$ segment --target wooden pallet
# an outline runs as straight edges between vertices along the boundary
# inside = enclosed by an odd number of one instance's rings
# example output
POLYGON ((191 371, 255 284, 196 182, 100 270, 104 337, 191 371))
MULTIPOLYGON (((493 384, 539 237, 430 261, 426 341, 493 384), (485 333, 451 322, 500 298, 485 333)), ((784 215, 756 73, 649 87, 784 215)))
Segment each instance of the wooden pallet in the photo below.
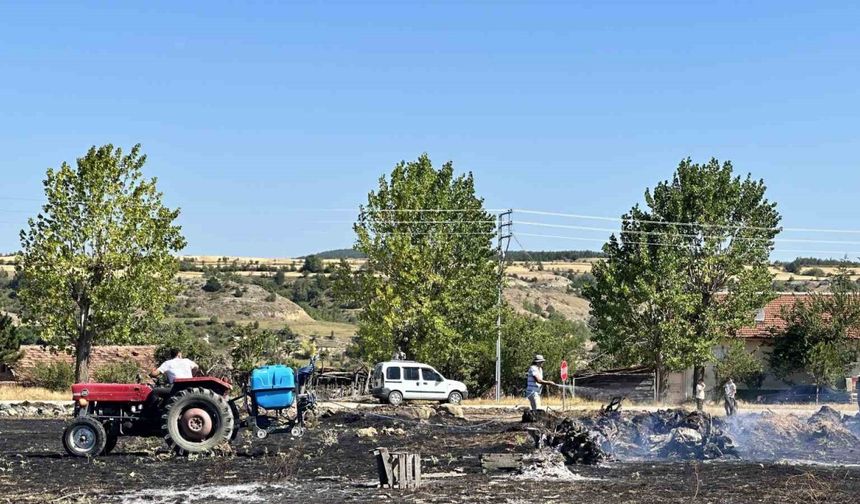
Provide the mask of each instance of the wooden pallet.
POLYGON ((387 448, 380 447, 372 451, 376 457, 379 480, 379 487, 384 488, 411 489, 416 489, 420 487, 421 479, 421 458, 420 454, 403 452, 389 452, 387 448))

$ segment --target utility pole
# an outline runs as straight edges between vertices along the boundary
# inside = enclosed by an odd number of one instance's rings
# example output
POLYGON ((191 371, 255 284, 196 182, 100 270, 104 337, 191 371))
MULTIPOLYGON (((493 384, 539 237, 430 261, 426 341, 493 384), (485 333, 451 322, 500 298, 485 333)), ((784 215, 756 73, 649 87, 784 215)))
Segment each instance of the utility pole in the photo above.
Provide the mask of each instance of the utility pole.
POLYGON ((512 210, 510 209, 504 212, 501 212, 498 216, 497 238, 498 242, 498 275, 497 324, 496 361, 496 401, 499 402, 501 398, 501 321, 504 281, 505 256, 510 242, 512 227, 512 210))

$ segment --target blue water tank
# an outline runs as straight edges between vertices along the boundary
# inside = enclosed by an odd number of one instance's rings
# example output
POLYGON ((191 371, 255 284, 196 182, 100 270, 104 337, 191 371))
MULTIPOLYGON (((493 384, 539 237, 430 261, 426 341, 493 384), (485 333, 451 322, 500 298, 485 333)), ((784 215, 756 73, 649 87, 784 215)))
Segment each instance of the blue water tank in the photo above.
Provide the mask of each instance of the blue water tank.
POLYGON ((266 409, 277 409, 288 408, 294 403, 295 379, 293 369, 283 365, 271 365, 254 369, 251 374, 250 391, 258 405, 266 409))

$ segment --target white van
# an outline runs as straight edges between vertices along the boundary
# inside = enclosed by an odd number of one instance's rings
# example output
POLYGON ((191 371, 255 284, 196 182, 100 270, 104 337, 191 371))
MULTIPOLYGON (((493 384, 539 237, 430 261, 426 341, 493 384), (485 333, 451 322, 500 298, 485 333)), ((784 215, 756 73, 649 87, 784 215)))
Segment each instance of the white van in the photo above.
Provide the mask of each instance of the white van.
POLYGON ((372 377, 372 394, 382 402, 387 402, 395 406, 399 405, 405 400, 432 400, 457 404, 467 397, 467 388, 462 382, 446 379, 431 366, 413 361, 398 360, 378 363, 374 369, 372 377))

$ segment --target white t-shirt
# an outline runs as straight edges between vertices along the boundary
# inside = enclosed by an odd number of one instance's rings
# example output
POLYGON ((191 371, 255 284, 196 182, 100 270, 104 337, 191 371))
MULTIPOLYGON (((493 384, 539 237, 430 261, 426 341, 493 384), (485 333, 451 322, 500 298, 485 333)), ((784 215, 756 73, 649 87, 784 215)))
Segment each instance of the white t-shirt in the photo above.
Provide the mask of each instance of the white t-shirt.
POLYGON ((164 362, 157 370, 166 375, 169 383, 174 383, 175 379, 192 378, 193 376, 193 369, 197 367, 197 366, 192 360, 184 358, 174 358, 164 362))
POLYGON ((529 367, 527 374, 527 386, 526 393, 527 395, 536 394, 540 395, 542 387, 542 385, 537 382, 535 378, 542 380, 543 378, 543 373, 542 368, 536 365, 533 365, 529 367))
POLYGON ((736 394, 736 386, 733 382, 731 383, 726 383, 724 387, 726 397, 731 399, 735 398, 736 394))

